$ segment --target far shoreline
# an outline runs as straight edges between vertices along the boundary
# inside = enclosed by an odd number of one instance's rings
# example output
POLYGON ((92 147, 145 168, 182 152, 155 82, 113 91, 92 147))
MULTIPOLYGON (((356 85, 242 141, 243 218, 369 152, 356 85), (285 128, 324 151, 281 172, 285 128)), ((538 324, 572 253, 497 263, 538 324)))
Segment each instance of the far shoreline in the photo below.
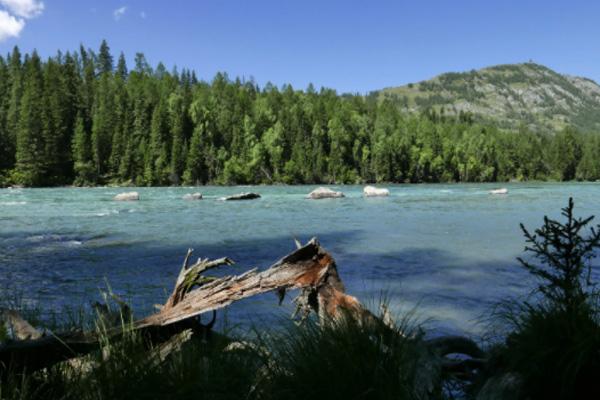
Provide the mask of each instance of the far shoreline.
POLYGON ((367 186, 423 186, 446 185, 450 186, 457 185, 484 185, 489 186, 494 185, 499 186, 508 185, 531 184, 599 184, 600 180, 589 181, 583 180, 571 180, 567 181, 551 180, 524 180, 526 181, 478 182, 467 181, 461 182, 385 182, 375 183, 371 182, 355 183, 306 183, 298 184, 276 183, 238 184, 222 184, 214 183, 202 185, 158 185, 148 186, 109 184, 105 185, 82 186, 74 185, 38 186, 28 186, 16 185, 0 186, 0 190, 21 189, 84 189, 111 188, 116 189, 139 188, 156 188, 189 189, 209 187, 231 188, 254 187, 313 187, 317 186, 332 187, 367 186))

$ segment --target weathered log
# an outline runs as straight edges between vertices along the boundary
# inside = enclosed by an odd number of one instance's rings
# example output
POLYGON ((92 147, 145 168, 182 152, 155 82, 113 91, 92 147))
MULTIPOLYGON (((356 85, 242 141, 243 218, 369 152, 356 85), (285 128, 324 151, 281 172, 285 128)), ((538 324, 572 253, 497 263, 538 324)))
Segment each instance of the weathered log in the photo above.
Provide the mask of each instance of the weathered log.
MULTIPOLYGON (((105 326, 102 332, 74 332, 10 342, 0 345, 0 371, 4 368, 32 372, 100 349, 102 340, 116 340, 130 329, 135 330, 159 349, 159 354, 166 354, 178 348, 179 344, 191 338, 189 332, 207 334, 214 323, 215 312, 237 301, 256 295, 272 291, 277 293, 281 302, 289 289, 300 289, 300 294, 295 301, 302 318, 315 311, 322 323, 350 317, 365 326, 384 327, 391 335, 402 334, 394 329, 392 319, 384 312, 384 318, 376 317, 354 297, 347 294, 338 273, 336 264, 332 256, 322 248, 316 239, 312 239, 304 247, 296 240, 297 249, 261 272, 252 269, 240 275, 217 278, 204 276, 205 271, 223 265, 229 265, 234 262, 226 257, 216 260, 200 259, 190 267, 191 248, 187 253, 172 293, 158 312, 131 324, 127 328, 105 326), (207 312, 213 312, 213 320, 205 327, 195 318, 207 312)), ((460 337, 433 338, 425 343, 442 363, 446 363, 446 370, 460 372, 477 364, 484 354, 473 341, 460 337), (461 353, 475 359, 461 365, 453 364, 443 357, 453 353, 461 353)))
MULTIPOLYGON (((221 309, 236 301, 259 294, 274 291, 282 292, 289 289, 301 289, 311 310, 317 312, 321 319, 338 318, 348 313, 361 320, 372 321, 376 318, 367 310, 362 307, 356 298, 346 295, 333 258, 314 239, 278 261, 265 271, 259 272, 254 268, 240 275, 206 279, 200 274, 210 268, 233 263, 227 258, 210 261, 201 259, 191 267, 187 267, 191 251, 189 251, 172 293, 165 305, 156 313, 133 323, 131 328, 138 331, 154 343, 160 343, 185 329, 198 329, 198 323, 192 318, 204 313, 221 309)), ((99 349, 100 335, 94 332, 68 332, 68 333, 42 337, 38 339, 9 342, 0 346, 0 366, 16 368, 17 369, 26 367, 29 372, 99 349)), ((117 326, 103 330, 102 335, 113 338, 123 335, 124 327, 117 326)))
MULTIPOLYGON (((282 291, 290 289, 309 289, 305 296, 313 295, 315 301, 309 302, 313 310, 317 312, 322 319, 340 317, 342 312, 350 312, 360 319, 373 318, 370 312, 363 307, 356 298, 344 293, 344 287, 339 277, 334 259, 319 244, 315 238, 305 245, 278 261, 265 271, 257 272, 256 268, 237 276, 227 276, 212 280, 189 292, 181 300, 176 293, 182 289, 185 279, 178 278, 179 283, 170 299, 177 299, 176 302, 171 301, 157 313, 137 322, 135 327, 141 327, 154 325, 161 326, 170 324, 193 317, 200 314, 225 307, 236 301, 259 294, 271 291, 282 291)), ((197 266, 202 270, 207 264, 207 259, 192 267, 190 271, 197 266)), ((211 263, 226 264, 228 259, 220 259, 211 263)), ((190 276, 188 271, 182 276, 190 276)))
POLYGON ((9 334, 18 340, 38 339, 42 337, 42 333, 36 329, 19 315, 20 314, 13 310, 0 310, 0 319, 5 325, 9 334))

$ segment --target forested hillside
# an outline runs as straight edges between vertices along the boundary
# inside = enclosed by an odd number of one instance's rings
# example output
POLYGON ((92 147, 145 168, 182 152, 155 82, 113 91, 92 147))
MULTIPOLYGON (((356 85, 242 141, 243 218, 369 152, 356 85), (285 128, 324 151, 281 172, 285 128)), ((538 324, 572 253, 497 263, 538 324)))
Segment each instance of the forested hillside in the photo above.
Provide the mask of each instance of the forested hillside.
POLYGON ((517 129, 522 126, 542 133, 559 131, 569 126, 588 132, 600 132, 600 86, 590 79, 560 74, 544 66, 531 62, 520 64, 507 64, 459 73, 446 73, 429 80, 398 87, 390 88, 377 92, 378 96, 395 100, 400 108, 407 112, 418 112, 431 108, 444 111, 447 115, 457 115, 461 112, 472 113, 479 121, 492 121, 501 127, 511 129, 517 129))
POLYGON ((600 137, 567 128, 554 135, 530 131, 503 132, 493 126, 476 123, 468 112, 448 117, 429 110, 418 114, 404 114, 393 100, 379 101, 376 96, 338 95, 334 90, 309 87, 301 92, 288 85, 279 88, 269 84, 261 88, 252 81, 232 80, 224 74, 217 74, 211 82, 199 81, 190 70, 169 71, 161 64, 152 68, 141 54, 136 54, 134 67, 129 71, 122 53, 115 64, 107 44, 103 42, 98 52, 82 48, 77 52, 60 54, 42 61, 37 53, 22 55, 16 47, 7 57, 0 57, 0 183, 31 186, 112 184, 167 185, 190 184, 309 183, 501 181, 512 179, 600 179, 600 137))

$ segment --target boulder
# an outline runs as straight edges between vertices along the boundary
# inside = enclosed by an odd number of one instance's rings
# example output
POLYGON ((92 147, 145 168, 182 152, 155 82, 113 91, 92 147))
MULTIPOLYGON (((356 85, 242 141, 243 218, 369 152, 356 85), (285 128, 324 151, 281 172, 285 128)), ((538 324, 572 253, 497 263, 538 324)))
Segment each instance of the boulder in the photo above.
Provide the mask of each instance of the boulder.
POLYGON ((242 193, 234 195, 223 197, 219 199, 221 200, 227 201, 246 200, 257 199, 261 197, 258 193, 242 193))
POLYGON ((364 196, 369 197, 382 197, 389 196, 390 194, 389 190, 385 188, 377 188, 373 186, 366 186, 363 190, 363 192, 364 196))
POLYGON ((201 200, 203 197, 201 193, 188 193, 183 196, 183 200, 201 200))
POLYGON ((139 196, 138 192, 124 192, 126 193, 121 193, 116 195, 113 200, 120 201, 135 201, 139 200, 139 196))
POLYGON ((508 194, 508 189, 506 188, 500 188, 498 189, 490 190, 489 193, 495 195, 503 195, 508 194))
POLYGON ((345 197, 343 193, 338 191, 334 191, 328 188, 324 187, 320 187, 310 192, 307 196, 307 198, 312 199, 336 198, 340 198, 345 197))

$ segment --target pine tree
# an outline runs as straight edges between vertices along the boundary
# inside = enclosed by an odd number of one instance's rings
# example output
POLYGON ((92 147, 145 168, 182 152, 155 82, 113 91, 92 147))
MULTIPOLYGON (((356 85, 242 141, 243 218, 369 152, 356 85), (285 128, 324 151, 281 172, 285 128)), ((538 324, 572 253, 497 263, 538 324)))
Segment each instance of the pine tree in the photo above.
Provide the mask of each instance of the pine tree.
POLYGON ((184 184, 191 185, 203 184, 207 182, 208 178, 203 156, 204 124, 199 123, 196 128, 192 136, 186 161, 186 166, 183 178, 184 184))
POLYGON ((41 63, 38 53, 34 51, 29 59, 25 61, 24 87, 20 107, 20 115, 17 134, 16 167, 13 179, 20 184, 28 186, 40 186, 46 184, 45 177, 47 166, 44 138, 43 113, 43 79, 41 63))
POLYGON ((14 166, 16 157, 17 133, 19 129, 21 102, 23 90, 23 69, 20 50, 15 46, 8 60, 8 70, 10 82, 10 97, 7 111, 6 122, 6 132, 7 138, 6 142, 7 146, 6 151, 9 155, 5 162, 7 168, 14 166))
POLYGON ((182 176, 186 161, 183 156, 185 140, 184 131, 184 125, 185 111, 183 102, 183 98, 179 93, 174 93, 169 97, 168 104, 172 140, 171 155, 171 183, 175 184, 179 184, 182 176))
POLYGON ((124 54, 121 51, 118 61, 116 71, 116 76, 120 78, 122 81, 126 81, 128 76, 128 71, 126 62, 124 54))
POLYGON ((0 55, 0 183, 1 185, 2 177, 7 171, 13 167, 14 147, 12 136, 9 132, 7 124, 7 114, 10 101, 10 77, 8 67, 4 59, 0 55))
POLYGON ((84 121, 80 114, 78 114, 76 120, 75 128, 73 137, 72 148, 72 156, 74 163, 74 168, 76 175, 74 183, 77 185, 86 185, 96 183, 96 170, 95 170, 92 158, 91 140, 90 135, 86 130, 84 121))
POLYGON ((111 151, 111 142, 112 136, 115 130, 115 109, 114 96, 111 77, 107 74, 101 76, 96 93, 92 117, 92 147, 93 159, 96 173, 100 178, 108 172, 108 163, 111 151))
POLYGON ((62 78, 62 71, 60 65, 54 60, 50 59, 44 66, 43 120, 45 150, 44 157, 47 169, 47 179, 49 183, 58 184, 65 181, 71 175, 70 170, 71 163, 70 138, 72 126, 70 121, 72 109, 68 103, 65 82, 62 78))
POLYGON ((98 57, 98 67, 97 67, 99 75, 110 73, 113 71, 113 58, 110 53, 110 49, 106 41, 107 40, 103 40, 100 47, 98 57))
POLYGON ((82 117, 86 126, 86 128, 91 130, 92 124, 92 115, 94 106, 95 96, 96 77, 95 68, 93 60, 93 53, 86 51, 82 45, 79 53, 81 58, 82 70, 81 101, 81 105, 82 117))
POLYGON ((576 176, 576 169, 581 157, 581 145, 576 133, 572 128, 566 128, 554 137, 553 146, 553 161, 555 173, 559 179, 566 181, 574 179, 576 176))
POLYGON ((115 102, 114 115, 114 131, 112 137, 110 158, 109 161, 109 175, 114 179, 119 177, 120 173, 119 171, 122 159, 124 155, 128 136, 131 134, 132 126, 131 100, 127 88, 127 84, 122 75, 118 73, 115 76, 114 104, 115 102))
POLYGON ((164 102, 160 101, 153 111, 151 126, 150 140, 148 148, 148 155, 145 160, 145 168, 144 177, 147 184, 152 185, 165 185, 169 183, 169 166, 168 147, 167 142, 169 134, 168 114, 164 102))

